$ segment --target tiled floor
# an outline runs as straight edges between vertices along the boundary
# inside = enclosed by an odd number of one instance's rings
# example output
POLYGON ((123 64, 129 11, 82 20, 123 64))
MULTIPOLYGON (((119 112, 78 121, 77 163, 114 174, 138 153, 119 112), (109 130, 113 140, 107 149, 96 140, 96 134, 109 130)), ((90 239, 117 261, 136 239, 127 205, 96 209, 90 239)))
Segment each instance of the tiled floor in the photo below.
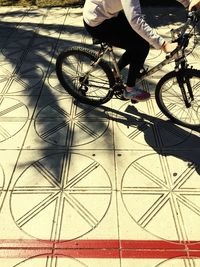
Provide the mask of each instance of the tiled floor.
MULTIPOLYGON (((160 76, 170 69, 171 64, 143 85, 152 92, 152 99, 146 103, 134 105, 115 99, 103 107, 94 108, 84 105, 76 106, 71 98, 59 85, 55 72, 55 61, 58 54, 64 47, 78 44, 91 46, 91 41, 82 28, 82 8, 29 9, 1 7, 0 15, 0 132, 0 267, 7 267, 80 267, 104 266, 125 267, 200 267, 200 167, 200 144, 199 133, 174 125, 166 120, 157 107, 153 95, 153 89, 160 76)), ((146 8, 147 18, 160 34, 167 37, 172 24, 176 26, 184 21, 184 10, 170 7, 167 11, 160 8, 146 8)), ((145 64, 151 66, 165 56, 152 49, 145 64)), ((199 68, 199 46, 189 58, 192 64, 199 68)))

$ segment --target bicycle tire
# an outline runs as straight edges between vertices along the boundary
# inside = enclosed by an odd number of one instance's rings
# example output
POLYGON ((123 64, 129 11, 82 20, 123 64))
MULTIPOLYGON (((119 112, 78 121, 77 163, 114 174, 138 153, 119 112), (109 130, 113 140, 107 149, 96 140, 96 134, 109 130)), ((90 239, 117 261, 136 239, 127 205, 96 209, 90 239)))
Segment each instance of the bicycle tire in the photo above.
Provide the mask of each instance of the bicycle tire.
POLYGON ((65 90, 73 97, 77 100, 83 103, 97 106, 105 103, 109 101, 112 97, 114 92, 111 89, 115 82, 113 74, 110 67, 106 61, 102 59, 98 63, 95 67, 93 71, 84 82, 85 73, 91 68, 92 63, 98 59, 98 54, 92 51, 87 48, 75 46, 67 49, 58 56, 56 62, 56 71, 58 79, 65 90))
POLYGON ((155 94, 156 101, 158 106, 164 115, 165 115, 175 123, 183 126, 188 128, 196 130, 200 128, 200 74, 200 70, 192 69, 185 69, 183 72, 184 79, 189 79, 192 89, 194 97, 194 100, 190 101, 191 105, 188 109, 185 105, 182 95, 181 90, 178 84, 175 71, 170 72, 161 78, 156 87, 155 94))

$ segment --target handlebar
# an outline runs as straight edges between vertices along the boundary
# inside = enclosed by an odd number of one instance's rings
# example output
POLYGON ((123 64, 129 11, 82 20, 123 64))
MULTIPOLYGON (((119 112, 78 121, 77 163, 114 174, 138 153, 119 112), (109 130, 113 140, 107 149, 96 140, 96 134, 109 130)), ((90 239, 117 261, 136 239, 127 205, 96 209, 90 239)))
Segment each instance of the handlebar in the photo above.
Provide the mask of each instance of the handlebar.
POLYGON ((189 40, 192 35, 192 34, 187 32, 187 31, 191 25, 193 29, 199 21, 200 19, 200 9, 197 10, 193 10, 188 12, 187 17, 187 19, 184 25, 176 29, 172 29, 171 32, 172 38, 172 42, 178 42, 178 45, 176 49, 170 53, 170 57, 172 57, 180 50, 186 48, 189 42, 189 40))
POLYGON ((197 9, 193 9, 193 10, 188 12, 188 18, 190 18, 196 22, 198 22, 200 19, 200 9, 196 10, 197 9))

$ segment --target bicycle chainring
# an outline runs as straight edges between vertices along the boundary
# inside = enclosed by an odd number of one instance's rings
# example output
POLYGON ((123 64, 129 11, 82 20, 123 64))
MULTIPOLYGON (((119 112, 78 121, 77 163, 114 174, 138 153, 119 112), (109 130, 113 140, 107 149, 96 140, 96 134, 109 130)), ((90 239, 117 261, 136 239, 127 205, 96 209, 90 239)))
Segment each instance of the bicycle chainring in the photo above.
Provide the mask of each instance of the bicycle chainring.
POLYGON ((78 89, 82 94, 82 95, 86 95, 87 90, 88 92, 88 87, 89 83, 88 78, 82 77, 80 77, 79 80, 80 85, 78 89))
POLYGON ((124 98, 123 94, 124 86, 120 84, 116 84, 113 88, 114 89, 114 93, 115 97, 121 100, 127 101, 129 99, 124 98))

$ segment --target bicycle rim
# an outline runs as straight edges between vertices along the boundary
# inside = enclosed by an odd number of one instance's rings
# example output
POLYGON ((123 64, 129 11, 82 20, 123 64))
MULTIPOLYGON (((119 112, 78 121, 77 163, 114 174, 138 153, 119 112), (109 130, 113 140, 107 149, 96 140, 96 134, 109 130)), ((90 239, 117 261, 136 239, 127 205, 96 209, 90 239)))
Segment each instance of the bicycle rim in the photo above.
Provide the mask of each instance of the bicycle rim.
POLYGON ((174 71, 167 74, 160 80, 156 88, 156 100, 159 107, 164 114, 169 118, 176 123, 189 128, 194 129, 198 129, 200 126, 200 71, 191 69, 184 70, 184 77, 189 80, 193 93, 194 99, 192 100, 189 95, 188 90, 185 90, 190 103, 190 107, 186 107, 185 103, 184 103, 182 94, 179 85, 177 81, 176 74, 174 71))
POLYGON ((72 48, 62 53, 58 58, 56 66, 57 72, 58 77, 63 87, 75 98, 81 102, 94 105, 99 105, 105 103, 111 99, 113 92, 110 88, 114 85, 114 79, 111 71, 109 67, 105 61, 101 61, 94 67, 92 67, 93 63, 97 60, 96 54, 87 49, 76 47, 77 48, 72 48))

